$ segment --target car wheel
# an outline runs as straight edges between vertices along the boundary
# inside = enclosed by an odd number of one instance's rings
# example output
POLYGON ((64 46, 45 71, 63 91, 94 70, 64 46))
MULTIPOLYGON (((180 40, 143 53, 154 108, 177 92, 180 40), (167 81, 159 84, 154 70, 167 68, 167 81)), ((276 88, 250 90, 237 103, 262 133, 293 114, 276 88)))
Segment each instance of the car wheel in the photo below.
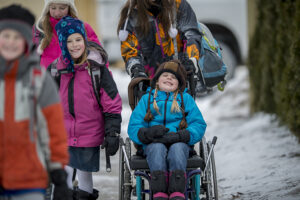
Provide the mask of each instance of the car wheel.
POLYGON ((221 41, 218 41, 219 44, 222 50, 222 55, 224 63, 227 65, 227 74, 225 78, 227 80, 232 79, 234 76, 234 72, 238 62, 237 63, 237 59, 234 53, 229 46, 225 43, 221 41))

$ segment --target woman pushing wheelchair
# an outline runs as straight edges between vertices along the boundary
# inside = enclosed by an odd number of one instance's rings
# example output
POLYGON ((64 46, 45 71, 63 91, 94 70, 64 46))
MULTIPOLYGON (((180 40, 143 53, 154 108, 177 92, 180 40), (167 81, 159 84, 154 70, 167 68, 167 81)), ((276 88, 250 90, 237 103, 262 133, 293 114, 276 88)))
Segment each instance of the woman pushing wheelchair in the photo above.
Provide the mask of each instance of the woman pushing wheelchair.
POLYGON ((205 132, 206 124, 192 96, 187 93, 186 84, 186 72, 179 60, 171 60, 160 65, 156 71, 151 81, 151 87, 147 89, 147 93, 141 98, 131 115, 128 127, 128 133, 131 140, 138 145, 142 145, 150 171, 151 175, 150 185, 154 200, 185 200, 186 171, 187 161, 192 144, 193 145, 201 140, 205 132))
POLYGON ((158 67, 158 64, 174 59, 179 59, 187 71, 194 71, 200 56, 201 34, 199 31, 196 16, 189 3, 185 0, 128 0, 122 9, 118 26, 118 34, 121 41, 121 53, 126 66, 126 71, 133 79, 139 77, 153 77, 158 67))

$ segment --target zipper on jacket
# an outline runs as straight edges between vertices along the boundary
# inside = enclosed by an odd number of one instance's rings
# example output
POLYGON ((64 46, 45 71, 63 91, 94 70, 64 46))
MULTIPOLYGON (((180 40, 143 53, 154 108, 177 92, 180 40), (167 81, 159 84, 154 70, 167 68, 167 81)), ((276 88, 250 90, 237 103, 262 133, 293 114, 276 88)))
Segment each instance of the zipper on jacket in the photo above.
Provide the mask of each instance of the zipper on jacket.
POLYGON ((166 114, 167 104, 169 96, 169 93, 167 93, 167 97, 165 101, 164 114, 164 127, 166 124, 166 114))
POLYGON ((68 86, 68 102, 69 108, 69 112, 75 119, 74 104, 74 75, 73 75, 68 86))

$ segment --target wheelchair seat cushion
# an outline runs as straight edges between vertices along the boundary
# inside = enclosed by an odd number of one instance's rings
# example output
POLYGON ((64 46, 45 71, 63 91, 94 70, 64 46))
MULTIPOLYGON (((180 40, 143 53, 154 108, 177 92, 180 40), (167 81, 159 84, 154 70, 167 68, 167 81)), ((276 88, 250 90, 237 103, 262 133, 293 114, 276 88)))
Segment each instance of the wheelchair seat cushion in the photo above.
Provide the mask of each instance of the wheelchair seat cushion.
MULTIPOLYGON (((145 158, 145 157, 137 155, 132 155, 131 159, 130 160, 130 165, 133 171, 134 170, 149 170, 149 167, 147 162, 145 158)), ((205 161, 198 155, 194 155, 190 157, 187 162, 187 169, 195 169, 200 167, 201 170, 204 170, 205 166, 205 161)))

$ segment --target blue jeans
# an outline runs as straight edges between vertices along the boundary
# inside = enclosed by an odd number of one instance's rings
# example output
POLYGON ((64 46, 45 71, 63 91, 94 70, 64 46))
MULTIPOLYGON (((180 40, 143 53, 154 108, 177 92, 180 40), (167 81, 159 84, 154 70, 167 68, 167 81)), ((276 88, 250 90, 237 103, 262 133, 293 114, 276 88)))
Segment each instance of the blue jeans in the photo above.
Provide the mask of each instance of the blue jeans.
POLYGON ((181 170, 186 171, 187 160, 189 156, 189 152, 190 148, 187 144, 183 143, 179 142, 181 143, 176 143, 172 144, 168 149, 164 144, 160 143, 152 143, 146 146, 144 153, 145 153, 147 162, 151 172, 159 170, 162 171, 168 171, 181 170))

